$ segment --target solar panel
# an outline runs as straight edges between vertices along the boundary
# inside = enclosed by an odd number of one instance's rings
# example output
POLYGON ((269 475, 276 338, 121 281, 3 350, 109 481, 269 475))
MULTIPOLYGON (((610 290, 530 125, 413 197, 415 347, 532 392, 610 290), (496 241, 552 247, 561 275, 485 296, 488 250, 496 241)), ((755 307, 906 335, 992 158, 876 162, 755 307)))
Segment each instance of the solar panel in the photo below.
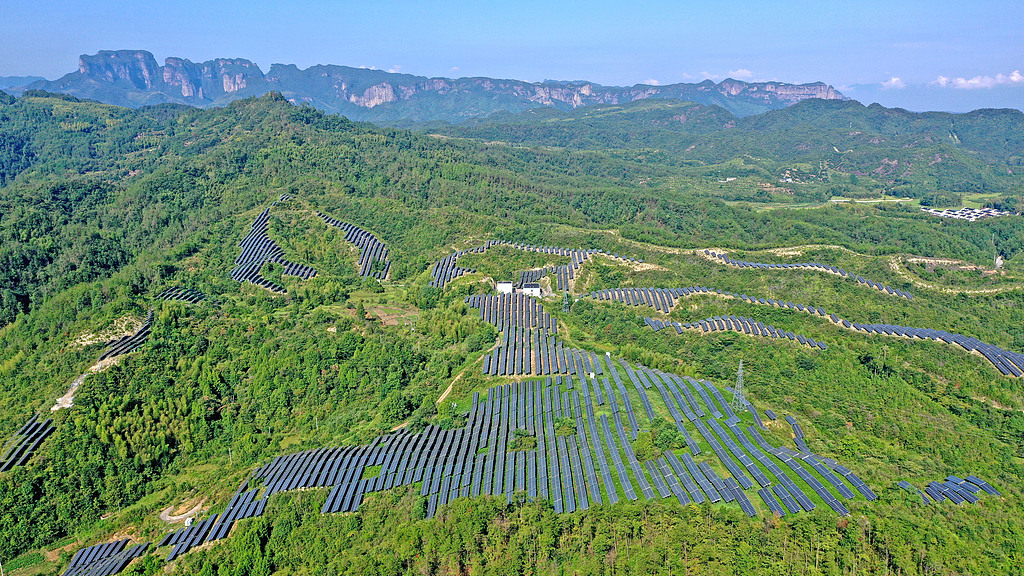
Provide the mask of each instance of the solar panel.
POLYGON ((766 488, 761 488, 757 491, 759 495, 771 511, 774 514, 779 517, 784 517, 786 513, 771 491, 766 488))

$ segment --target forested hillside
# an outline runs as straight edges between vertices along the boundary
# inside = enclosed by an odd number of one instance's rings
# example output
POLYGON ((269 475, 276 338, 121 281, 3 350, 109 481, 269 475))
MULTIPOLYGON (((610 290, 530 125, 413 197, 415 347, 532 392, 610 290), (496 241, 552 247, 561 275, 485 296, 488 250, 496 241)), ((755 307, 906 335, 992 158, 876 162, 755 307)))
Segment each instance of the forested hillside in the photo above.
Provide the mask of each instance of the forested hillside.
MULTIPOLYGON (((612 106, 593 106, 570 111, 539 109, 516 114, 503 113, 453 126, 427 125, 423 130, 493 141, 584 149, 619 149, 643 151, 646 158, 658 158, 690 169, 686 172, 723 178, 757 176, 778 188, 816 189, 840 196, 864 194, 870 190, 921 199, 929 203, 959 203, 962 195, 972 193, 1021 194, 1020 166, 1024 157, 1023 114, 1016 110, 979 110, 965 114, 915 113, 873 105, 867 107, 855 101, 829 101, 812 99, 762 114, 738 118, 721 108, 681 101, 655 100, 612 106)), ((771 199, 766 193, 759 200, 771 199)))
MULTIPOLYGON (((836 203, 818 208, 761 210, 727 195, 759 195, 761 180, 777 185, 781 171, 828 160, 827 180, 809 181, 786 195, 829 195, 830 186, 899 191, 926 183, 951 196, 967 192, 941 178, 979 178, 988 191, 1011 196, 1021 189, 1013 166, 1017 134, 1003 113, 922 119, 845 104, 807 104, 738 122, 722 109, 670 102, 587 115, 547 112, 544 121, 481 124, 444 135, 380 128, 290 104, 276 93, 207 111, 169 105, 132 110, 40 92, 0 101, 0 439, 14 438, 33 413, 52 419, 56 429, 24 463, 0 474, 0 560, 9 574, 61 573, 81 547, 127 538, 154 545, 124 573, 232 574, 395 573, 649 573, 1002 574, 1022 564, 1023 381, 953 344, 855 332, 811 314, 714 294, 693 295, 670 311, 631 307, 585 295, 612 288, 697 286, 820 306, 853 321, 931 328, 969 336, 1009 351, 1024 352, 1024 221, 1016 215, 971 222, 939 219, 906 205, 836 203), (416 482, 369 494, 355 512, 320 514, 330 492, 324 488, 272 495, 263 516, 237 521, 231 535, 165 563, 170 547, 155 545, 195 506, 197 519, 222 510, 237 491, 275 457, 319 448, 370 445, 383 434, 461 429, 472 422, 474 394, 526 378, 486 373, 487 359, 506 343, 508 327, 486 321, 466 297, 491 293, 491 280, 516 280, 519 271, 574 266, 571 282, 560 291, 551 272, 538 272, 547 295, 539 301, 566 347, 712 383, 716 391, 733 385, 742 358, 748 397, 759 410, 779 413, 763 434, 773 446, 795 444, 784 415, 796 416, 814 453, 841 461, 879 496, 845 500, 850 515, 841 516, 815 496, 816 509, 778 518, 758 502, 752 519, 735 503, 677 505, 675 498, 637 499, 559 514, 547 498, 459 497, 433 511, 416 482), (707 334, 650 330, 641 317, 687 322, 728 315, 743 316, 829 344, 821 349, 734 332, 707 334), (303 280, 274 258, 260 266, 260 276, 286 289, 282 295, 230 278, 248 233, 266 210, 266 232, 284 259, 317 271, 303 280), (1002 492, 973 504, 931 503, 896 487, 971 475, 986 479, 1002 492), (701 255, 709 247, 752 262, 824 262, 914 295, 903 299, 832 274, 801 270, 730 267, 701 255), (390 270, 383 281, 359 275, 357 247, 318 213, 370 232, 386 246, 390 270), (957 170, 929 167, 905 185, 863 167, 899 151, 914 162, 936 153, 957 170), (152 326, 138 350, 97 364, 112 339, 135 332, 152 308, 152 326), (435 262, 497 240, 514 243, 453 257, 462 274, 437 283, 435 262), (191 303, 160 298, 172 286, 202 293, 191 303), (585 259, 522 249, 524 245, 588 251, 585 259), (943 122, 955 122, 958 144, 934 136, 943 122), (69 408, 49 410, 84 373, 69 408), (983 272, 994 252, 1007 259, 1003 274, 983 272), (855 118, 862 134, 830 139, 855 118), (724 191, 718 180, 739 173, 738 188, 724 191), (955 264, 911 263, 911 257, 959 261, 955 264), (884 146, 861 140, 870 134, 889 138, 884 146)), ((640 458, 688 450, 670 423, 670 403, 650 391, 655 418, 642 421, 634 448, 640 458)), ((724 475, 708 444, 701 440, 704 461, 724 475)), ((642 411, 640 389, 626 395, 642 411)))

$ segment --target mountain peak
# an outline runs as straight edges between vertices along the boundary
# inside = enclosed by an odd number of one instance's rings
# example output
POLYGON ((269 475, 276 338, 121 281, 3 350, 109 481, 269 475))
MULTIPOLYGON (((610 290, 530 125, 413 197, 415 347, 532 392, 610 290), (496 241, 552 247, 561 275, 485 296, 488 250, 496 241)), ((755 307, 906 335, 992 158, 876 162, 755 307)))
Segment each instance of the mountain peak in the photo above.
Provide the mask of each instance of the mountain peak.
POLYGON ((137 89, 144 90, 151 89, 160 76, 159 67, 152 53, 144 50, 117 50, 113 51, 101 51, 95 55, 80 55, 79 60, 79 73, 84 76, 116 84, 126 82, 137 89))

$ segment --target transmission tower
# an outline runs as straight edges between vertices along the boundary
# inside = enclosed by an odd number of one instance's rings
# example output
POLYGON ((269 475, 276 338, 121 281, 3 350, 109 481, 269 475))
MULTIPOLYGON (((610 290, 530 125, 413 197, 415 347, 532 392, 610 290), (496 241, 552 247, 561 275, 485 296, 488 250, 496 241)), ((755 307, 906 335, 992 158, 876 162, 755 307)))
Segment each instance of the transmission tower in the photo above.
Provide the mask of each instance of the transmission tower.
POLYGON ((737 374, 737 380, 734 389, 734 393, 731 407, 736 411, 742 410, 746 408, 747 404, 743 382, 743 367, 742 360, 741 358, 737 374))
POLYGON ((567 314, 570 310, 572 303, 568 292, 566 292, 563 297, 562 311, 567 314))

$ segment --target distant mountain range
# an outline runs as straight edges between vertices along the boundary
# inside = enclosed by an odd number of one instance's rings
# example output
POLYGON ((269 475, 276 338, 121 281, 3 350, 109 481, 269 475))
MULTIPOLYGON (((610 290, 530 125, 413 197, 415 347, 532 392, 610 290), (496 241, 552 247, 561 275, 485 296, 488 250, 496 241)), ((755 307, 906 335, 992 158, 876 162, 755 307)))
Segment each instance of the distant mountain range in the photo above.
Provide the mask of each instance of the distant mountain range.
POLYGON ((80 56, 78 70, 53 81, 39 80, 23 85, 23 89, 38 89, 130 107, 166 103, 177 103, 200 107, 220 106, 235 100, 277 90, 294 103, 306 103, 325 111, 342 114, 352 119, 389 124, 412 122, 439 121, 456 123, 501 111, 518 112, 540 107, 568 110, 595 104, 617 104, 652 98, 671 98, 718 106, 741 118, 784 107, 808 99, 847 100, 839 91, 821 82, 797 85, 778 82, 745 82, 731 79, 666 85, 604 86, 584 81, 545 81, 540 83, 479 77, 454 79, 426 77, 334 65, 318 65, 302 70, 294 65, 273 64, 266 73, 248 59, 234 58, 195 63, 183 58, 168 57, 161 67, 150 52, 139 50, 118 50, 80 56))
POLYGON ((37 76, 0 76, 0 89, 5 89, 22 87, 35 82, 41 81, 45 81, 45 78, 37 76))
MULTIPOLYGON (((884 183, 890 193, 918 198, 928 196, 931 203, 944 194, 946 205, 959 204, 958 193, 1004 193, 1021 188, 1021 168, 1024 164, 1024 112, 1011 109, 987 109, 958 114, 941 112, 915 113, 874 104, 867 106, 855 101, 806 100, 785 108, 740 118, 719 106, 659 98, 616 105, 596 105, 574 110, 535 109, 520 113, 497 113, 482 119, 472 119, 459 124, 426 123, 413 127, 421 132, 530 146, 627 152, 624 157, 672 158, 672 162, 695 167, 720 166, 720 176, 756 175, 762 179, 808 181, 827 178, 827 169, 884 183), (795 175, 796 165, 813 176, 795 175)), ((834 195, 845 195, 846 183, 835 181, 834 195)))

